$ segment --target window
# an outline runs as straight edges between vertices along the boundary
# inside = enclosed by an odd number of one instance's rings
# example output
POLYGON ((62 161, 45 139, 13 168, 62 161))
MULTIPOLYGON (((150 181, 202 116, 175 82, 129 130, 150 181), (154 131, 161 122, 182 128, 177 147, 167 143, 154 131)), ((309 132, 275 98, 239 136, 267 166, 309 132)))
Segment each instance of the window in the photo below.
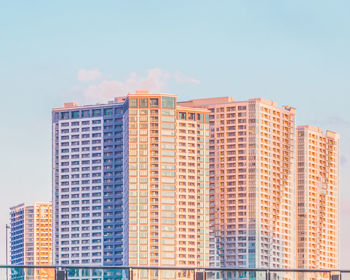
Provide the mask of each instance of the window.
MULTIPOLYGON (((82 117, 90 117, 90 111, 88 110, 83 110, 82 113, 82 117)), ((83 123, 84 125, 84 122, 83 123)))
POLYGON ((163 123, 162 124, 162 128, 165 129, 175 129, 175 124, 163 123))
POLYGON ((140 108, 147 108, 148 106, 148 99, 147 98, 143 98, 139 100, 140 102, 140 108))
POLYGON ((95 109, 93 110, 92 111, 92 116, 95 117, 101 116, 101 110, 99 109, 95 109))
POLYGON ((71 114, 72 118, 74 119, 79 118, 79 111, 73 111, 71 114))
POLYGON ((186 113, 184 112, 179 112, 179 119, 186 120, 186 113))
POLYGON ((204 117, 203 114, 197 114, 197 119, 199 122, 203 122, 204 121, 204 117))
POLYGON ((163 96, 162 99, 162 107, 165 108, 171 109, 175 109, 175 98, 173 97, 163 96))
POLYGON ((159 103, 159 102, 158 98, 151 98, 150 101, 150 106, 153 107, 158 107, 159 103))
POLYGON ((62 112, 61 115, 61 119, 69 119, 69 112, 62 112))
POLYGON ((137 99, 129 99, 129 108, 137 108, 137 99))
POLYGON ((112 111, 113 113, 112 108, 106 108, 108 109, 104 109, 104 116, 111 115, 112 115, 112 111))

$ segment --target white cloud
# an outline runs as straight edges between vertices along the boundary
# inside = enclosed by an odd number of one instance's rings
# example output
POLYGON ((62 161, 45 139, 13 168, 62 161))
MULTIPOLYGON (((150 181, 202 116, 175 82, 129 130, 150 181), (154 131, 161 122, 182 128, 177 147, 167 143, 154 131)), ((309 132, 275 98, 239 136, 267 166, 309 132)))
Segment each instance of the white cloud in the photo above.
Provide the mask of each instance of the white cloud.
MULTIPOLYGON (((103 80, 102 82, 93 84, 87 87, 83 92, 84 101, 88 103, 100 102, 104 102, 109 100, 113 100, 114 97, 125 96, 129 93, 137 92, 135 90, 147 90, 155 92, 164 91, 170 81, 174 81, 178 83, 190 83, 199 84, 200 81, 196 79, 187 77, 179 72, 172 74, 159 68, 154 68, 152 69, 148 69, 145 77, 141 77, 135 72, 130 73, 125 80, 103 80)), ((103 77, 101 73, 97 71, 99 73, 99 77, 103 77)), ((89 78, 89 74, 82 77, 89 78)), ((86 81, 92 79, 83 79, 86 81)))
POLYGON ((200 84, 200 80, 196 79, 192 77, 188 77, 184 75, 180 72, 176 72, 174 75, 175 81, 178 83, 185 83, 200 84))
POLYGON ((84 69, 80 69, 78 72, 77 77, 78 80, 83 82, 87 82, 92 81, 98 79, 102 77, 102 74, 100 73, 98 69, 94 69, 88 70, 84 69))
POLYGON ((84 96, 87 102, 91 102, 112 100, 114 97, 127 95, 130 92, 134 92, 137 90, 143 90, 158 91, 163 90, 166 86, 170 78, 170 74, 163 70, 158 68, 153 69, 148 69, 146 77, 140 77, 134 72, 130 73, 128 77, 124 81, 112 80, 105 80, 98 84, 89 86, 84 92, 84 96))

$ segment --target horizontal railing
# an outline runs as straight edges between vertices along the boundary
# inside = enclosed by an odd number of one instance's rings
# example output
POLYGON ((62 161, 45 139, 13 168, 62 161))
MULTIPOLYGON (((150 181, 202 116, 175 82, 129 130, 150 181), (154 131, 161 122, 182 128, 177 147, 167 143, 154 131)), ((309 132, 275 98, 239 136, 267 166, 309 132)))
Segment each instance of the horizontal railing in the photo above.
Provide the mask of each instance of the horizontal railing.
POLYGON ((316 279, 345 280, 350 280, 350 269, 293 269, 271 268, 228 268, 200 267, 171 267, 137 266, 77 266, 71 265, 67 266, 27 265, 0 265, 0 279, 13 280, 35 280, 39 279, 52 280, 103 280, 130 279, 134 280, 143 279, 192 279, 196 280, 227 279, 237 279, 278 280, 283 279, 312 280, 316 279))

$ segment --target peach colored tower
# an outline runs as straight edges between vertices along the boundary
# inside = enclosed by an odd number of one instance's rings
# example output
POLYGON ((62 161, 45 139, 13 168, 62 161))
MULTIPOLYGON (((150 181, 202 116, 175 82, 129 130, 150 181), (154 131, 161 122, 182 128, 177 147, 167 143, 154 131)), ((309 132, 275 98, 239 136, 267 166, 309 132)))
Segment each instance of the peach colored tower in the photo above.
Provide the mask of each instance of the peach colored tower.
POLYGON ((297 129, 298 164, 297 181, 297 187, 298 193, 297 200, 298 204, 297 211, 297 264, 299 268, 316 269, 337 269, 339 266, 339 205, 338 201, 339 195, 339 134, 329 131, 323 132, 322 129, 311 126, 299 126, 297 129))
POLYGON ((235 101, 229 96, 219 98, 200 99, 178 103, 182 105, 204 107, 210 110, 210 207, 211 233, 211 250, 210 265, 215 266, 233 267, 270 268, 294 268, 296 259, 295 244, 295 147, 295 109, 288 106, 281 108, 274 102, 262 99, 250 99, 246 101, 235 101))
MULTIPOLYGON (((24 203, 10 208, 11 224, 11 264, 26 265, 52 265, 52 206, 51 202, 37 202, 32 206, 26 206, 24 203)), ((32 275, 26 275, 25 279, 52 279, 54 272, 52 269, 36 269, 32 275)))
MULTIPOLYGON (((176 105, 176 96, 168 94, 151 94, 146 91, 137 91, 137 94, 128 94, 129 156, 129 203, 128 207, 129 223, 129 265, 136 266, 191 266, 204 267, 209 265, 209 115, 209 111, 205 109, 184 107, 176 105)), ((172 271, 163 271, 159 277, 164 278, 176 278, 172 271)), ((153 277, 157 275, 147 275, 148 271, 141 271, 139 278, 153 277)))
POLYGON ((34 242, 36 247, 34 251, 34 257, 36 265, 48 265, 52 264, 52 207, 51 202, 38 202, 34 204, 34 242))

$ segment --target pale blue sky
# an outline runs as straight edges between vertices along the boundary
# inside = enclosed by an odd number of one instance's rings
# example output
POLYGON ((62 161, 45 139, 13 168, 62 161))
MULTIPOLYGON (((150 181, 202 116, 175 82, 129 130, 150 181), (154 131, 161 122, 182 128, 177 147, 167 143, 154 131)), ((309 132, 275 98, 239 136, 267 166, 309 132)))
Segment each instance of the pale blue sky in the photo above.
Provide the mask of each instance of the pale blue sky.
POLYGON ((350 188, 350 176, 348 170, 350 166, 350 97, 350 32, 349 1, 163 1, 76 1, 1 1, 0 16, 0 93, 1 97, 0 124, 1 135, 0 139, 1 153, 0 162, 2 195, 0 199, 0 263, 4 263, 4 229, 8 216, 8 207, 17 203, 51 199, 51 108, 62 106, 64 102, 71 101, 87 102, 103 100, 116 90, 116 95, 147 84, 152 89, 175 93, 181 99, 230 95, 240 100, 256 97, 271 99, 282 105, 287 104, 297 108, 297 120, 299 124, 310 124, 337 131, 342 137, 341 196, 341 265, 350 268, 350 224, 350 188), (78 70, 95 70, 95 79, 78 81, 78 70))

